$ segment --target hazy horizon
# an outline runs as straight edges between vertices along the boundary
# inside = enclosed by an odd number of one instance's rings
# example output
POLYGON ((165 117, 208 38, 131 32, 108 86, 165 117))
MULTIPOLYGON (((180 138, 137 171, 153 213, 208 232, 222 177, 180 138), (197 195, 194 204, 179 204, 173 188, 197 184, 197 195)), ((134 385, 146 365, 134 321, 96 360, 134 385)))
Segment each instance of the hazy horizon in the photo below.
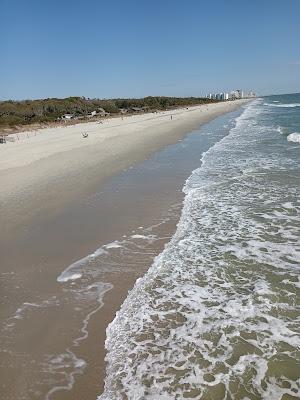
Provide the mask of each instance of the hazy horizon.
MULTIPOLYGON (((107 100, 111 100, 120 98, 120 99, 124 97, 107 98, 97 97, 92 98, 87 96, 83 96, 75 95, 76 96, 61 97, 57 97, 57 96, 49 98, 50 97, 40 98, 33 98, 13 99, 7 99, 3 100, 1 99, 0 101, 16 101, 16 102, 37 100, 54 99, 61 99, 61 100, 65 99, 69 97, 83 97, 92 99, 107 100)), ((289 93, 274 93, 262 95, 257 95, 257 98, 273 96, 286 95, 291 95, 300 94, 300 92, 293 92, 289 93)), ((196 97, 194 96, 176 96, 152 95, 147 95, 139 98, 154 97, 179 97, 177 98, 186 97, 196 97)), ((132 98, 133 99, 138 97, 127 97, 128 99, 132 98)), ((202 96, 197 96, 200 97, 202 96)))

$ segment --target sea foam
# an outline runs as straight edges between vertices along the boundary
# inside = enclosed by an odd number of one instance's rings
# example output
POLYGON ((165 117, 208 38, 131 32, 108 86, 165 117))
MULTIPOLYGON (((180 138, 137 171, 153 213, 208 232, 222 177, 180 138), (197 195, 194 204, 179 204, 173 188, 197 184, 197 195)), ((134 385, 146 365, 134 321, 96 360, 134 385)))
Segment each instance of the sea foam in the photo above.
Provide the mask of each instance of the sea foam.
POLYGON ((300 143, 300 133, 295 132, 293 133, 292 133, 287 136, 287 140, 293 142, 300 143))
POLYGON ((244 111, 229 134, 203 155, 201 167, 194 171, 184 187, 185 197, 183 209, 176 233, 144 277, 138 280, 108 329, 106 344, 108 365, 104 392, 98 400, 124 399, 160 399, 207 398, 222 399, 237 396, 246 399, 251 394, 257 398, 279 400, 284 395, 299 395, 299 383, 289 368, 283 369, 279 365, 296 365, 295 351, 300 344, 295 319, 296 282, 300 263, 299 222, 300 205, 296 195, 298 187, 291 180, 288 187, 286 176, 291 160, 283 154, 280 139, 273 127, 261 126, 257 121, 261 101, 256 101, 244 111), (279 143, 278 148, 273 144, 272 151, 267 153, 263 141, 271 137, 279 143))

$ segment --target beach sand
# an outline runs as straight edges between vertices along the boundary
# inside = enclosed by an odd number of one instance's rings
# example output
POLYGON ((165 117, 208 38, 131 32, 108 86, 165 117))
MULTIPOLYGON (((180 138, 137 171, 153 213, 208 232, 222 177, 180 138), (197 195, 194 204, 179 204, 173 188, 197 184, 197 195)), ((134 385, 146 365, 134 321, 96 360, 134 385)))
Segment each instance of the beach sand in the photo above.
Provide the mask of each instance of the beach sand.
POLYGON ((1 224, 7 231, 16 226, 24 225, 34 217, 54 213, 71 202, 94 192, 100 183, 110 176, 149 156, 153 152, 166 145, 174 142, 184 135, 206 122, 221 114, 232 110, 239 106, 243 100, 238 101, 212 104, 151 114, 145 114, 107 120, 102 124, 94 123, 81 124, 58 128, 43 129, 34 133, 26 132, 18 135, 22 140, 0 146, 0 166, 1 182, 0 203, 5 209, 5 214, 1 216, 1 224), (90 135, 85 139, 81 136, 84 131, 90 135))
POLYGON ((237 101, 189 108, 155 114, 146 114, 108 120, 102 124, 90 123, 52 129, 45 129, 21 140, 0 146, 1 190, 0 194, 1 214, 0 250, 1 258, 1 320, 6 323, 1 332, 4 338, 0 364, 1 370, 1 391, 7 399, 94 399, 101 391, 105 374, 104 351, 105 330, 137 278, 143 274, 175 230, 181 207, 183 182, 198 162, 197 153, 189 160, 182 158, 182 164, 168 166, 166 160, 172 160, 173 152, 182 151, 180 147, 168 147, 162 161, 154 159, 156 151, 179 140, 202 124, 220 115, 237 109, 245 101, 237 101), (90 274, 79 280, 71 280, 63 284, 56 280, 65 267, 100 248, 104 255, 101 265, 92 260, 90 274), (152 154, 151 160, 139 166, 138 162, 146 159, 152 154), (88 132, 88 138, 82 138, 81 132, 88 132))

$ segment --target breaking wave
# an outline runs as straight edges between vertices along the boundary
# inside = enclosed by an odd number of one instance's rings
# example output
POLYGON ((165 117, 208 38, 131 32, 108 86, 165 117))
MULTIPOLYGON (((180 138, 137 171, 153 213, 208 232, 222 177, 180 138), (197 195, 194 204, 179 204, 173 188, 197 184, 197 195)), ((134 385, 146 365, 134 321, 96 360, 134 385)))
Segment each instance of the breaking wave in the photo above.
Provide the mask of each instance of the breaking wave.
POLYGON ((300 143, 300 133, 295 132, 291 134, 290 133, 287 137, 287 140, 293 142, 300 143))
POLYGON ((266 103, 264 103, 264 105, 274 107, 292 108, 296 107, 300 107, 300 103, 294 103, 286 104, 282 103, 278 104, 266 103))

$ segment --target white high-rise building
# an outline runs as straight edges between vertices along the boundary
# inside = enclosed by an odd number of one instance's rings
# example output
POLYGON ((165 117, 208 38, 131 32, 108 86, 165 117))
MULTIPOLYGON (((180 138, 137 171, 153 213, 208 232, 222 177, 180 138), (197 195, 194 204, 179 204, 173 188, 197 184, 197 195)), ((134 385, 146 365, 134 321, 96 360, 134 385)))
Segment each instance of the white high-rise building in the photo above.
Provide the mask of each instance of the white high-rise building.
POLYGON ((239 94, 237 90, 233 90, 232 92, 231 90, 230 97, 232 99, 234 99, 239 98, 239 94))
POLYGON ((242 90, 240 89, 236 91, 238 92, 238 98, 243 98, 244 96, 244 94, 242 90))

